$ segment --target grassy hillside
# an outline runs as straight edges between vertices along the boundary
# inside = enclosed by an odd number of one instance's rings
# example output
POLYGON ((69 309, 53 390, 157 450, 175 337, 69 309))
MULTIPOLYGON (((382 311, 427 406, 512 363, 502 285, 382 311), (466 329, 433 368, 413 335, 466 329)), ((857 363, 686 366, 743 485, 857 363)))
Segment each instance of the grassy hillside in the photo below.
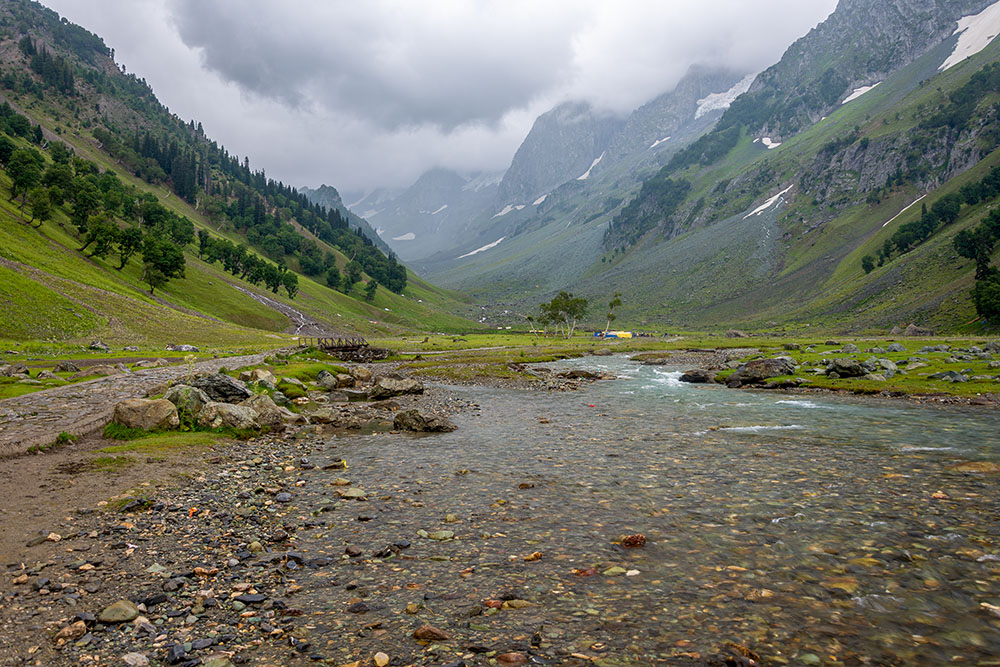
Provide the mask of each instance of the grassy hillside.
POLYGON ((364 299, 364 288, 371 280, 366 263, 359 282, 347 293, 327 287, 324 268, 332 265, 345 272, 350 261, 343 253, 349 247, 353 258, 379 257, 379 251, 324 210, 301 203, 292 190, 241 167, 191 124, 170 115, 141 80, 118 71, 100 39, 73 25, 59 23, 57 15, 34 3, 18 0, 0 10, 0 100, 10 107, 0 135, 15 151, 36 156, 43 178, 34 187, 53 194, 53 174, 61 163, 72 182, 57 190, 66 201, 52 206, 50 219, 29 224, 31 201, 22 220, 22 196, 13 196, 15 168, 8 163, 0 178, 0 343, 36 340, 80 343, 99 338, 113 344, 158 345, 170 342, 222 347, 285 343, 304 320, 329 333, 373 335, 412 330, 466 331, 475 325, 451 314, 467 308, 460 295, 437 289, 408 272, 404 288, 395 292, 379 286, 370 302, 364 299), (92 256, 79 250, 85 242, 84 232, 107 219, 119 232, 134 227, 151 234, 139 212, 145 200, 153 200, 213 238, 245 246, 268 239, 265 234, 295 233, 293 245, 248 246, 250 257, 298 271, 298 291, 266 289, 199 257, 197 241, 184 247, 185 272, 151 293, 144 277, 141 251, 120 269, 117 251, 92 256), (87 220, 74 219, 80 183, 86 180, 105 186, 104 174, 114 174, 112 191, 102 190, 99 209, 87 220), (176 152, 172 174, 162 173, 163 158, 142 158, 120 141, 128 137, 150 137, 176 152), (326 264, 314 279, 302 272, 307 252, 326 264), (186 159, 196 166, 198 177, 183 171, 186 159), (37 54, 48 54, 48 70, 37 64, 37 54), (67 146, 71 157, 53 152, 56 146, 67 146), (54 66, 63 78, 52 80, 54 66))

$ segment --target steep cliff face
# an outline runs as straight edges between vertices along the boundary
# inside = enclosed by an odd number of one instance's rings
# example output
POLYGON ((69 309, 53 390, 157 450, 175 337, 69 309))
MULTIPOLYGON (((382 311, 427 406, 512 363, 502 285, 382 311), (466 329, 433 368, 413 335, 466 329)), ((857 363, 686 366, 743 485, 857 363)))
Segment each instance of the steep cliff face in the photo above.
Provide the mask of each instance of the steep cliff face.
POLYGON ((741 71, 693 66, 672 90, 659 96, 635 110, 627 119, 610 143, 606 159, 610 161, 617 161, 637 152, 667 147, 671 141, 678 142, 682 139, 678 134, 682 127, 696 120, 714 121, 732 102, 740 94, 746 91, 753 78, 752 74, 741 71))
POLYGON ((959 18, 979 13, 996 0, 841 0, 835 12, 826 20, 790 46, 779 62, 762 72, 742 97, 735 101, 719 123, 719 129, 739 124, 745 125, 753 135, 779 141, 820 120, 858 88, 879 83, 890 73, 911 62, 953 35, 959 18))
POLYGON ((621 126, 622 120, 596 113, 589 105, 581 103, 565 103, 538 117, 529 133, 515 154, 510 167, 500 183, 497 202, 501 205, 528 205, 561 184, 573 179, 589 177, 591 168, 602 159, 615 133, 621 126))

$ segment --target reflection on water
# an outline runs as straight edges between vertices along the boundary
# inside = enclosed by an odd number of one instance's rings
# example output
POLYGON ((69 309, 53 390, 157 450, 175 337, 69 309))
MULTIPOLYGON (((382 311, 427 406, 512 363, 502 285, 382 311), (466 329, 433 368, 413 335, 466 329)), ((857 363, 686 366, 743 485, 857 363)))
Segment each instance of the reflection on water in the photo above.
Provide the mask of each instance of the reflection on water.
MULTIPOLYGON (((416 528, 453 530, 458 538, 449 542, 417 541, 402 568, 403 575, 433 591, 450 590, 467 600, 487 599, 511 590, 535 606, 465 622, 458 631, 469 641, 536 635, 538 651, 547 655, 600 654, 645 664, 709 657, 728 641, 752 648, 769 664, 988 664, 1000 651, 1000 620, 987 605, 1000 605, 1000 510, 996 475, 964 474, 948 468, 958 460, 999 458, 1000 417, 994 410, 945 408, 828 396, 740 391, 679 383, 677 370, 636 365, 620 358, 588 358, 559 365, 614 372, 621 380, 593 384, 579 392, 546 394, 462 387, 453 391, 482 405, 482 414, 458 417, 459 431, 423 439, 381 435, 343 440, 338 450, 361 478, 379 479, 381 499, 365 507, 381 519, 360 524, 345 516, 337 538, 377 542, 412 536, 416 528), (620 536, 638 532, 648 537, 645 549, 623 549, 615 543, 620 536), (529 563, 522 556, 538 551, 545 556, 529 563)), ((404 607, 407 591, 384 586, 376 596, 389 609, 404 607)))

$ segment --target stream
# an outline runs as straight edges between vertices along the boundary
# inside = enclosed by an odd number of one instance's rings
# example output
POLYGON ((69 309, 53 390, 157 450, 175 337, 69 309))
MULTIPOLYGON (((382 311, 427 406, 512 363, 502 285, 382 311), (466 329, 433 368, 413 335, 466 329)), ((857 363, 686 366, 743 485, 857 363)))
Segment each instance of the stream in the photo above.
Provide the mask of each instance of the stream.
MULTIPOLYGON (((462 639, 458 654, 477 655, 469 646, 503 642, 568 665, 573 654, 613 664, 702 664, 711 657, 746 651, 760 656, 760 664, 996 664, 1000 649, 1000 496, 996 475, 953 470, 955 463, 1000 459, 1000 414, 991 409, 938 407, 836 396, 742 391, 679 383, 680 369, 637 365, 621 357, 564 361, 557 367, 607 371, 620 377, 565 394, 449 386, 458 399, 480 404, 482 412, 460 414, 456 432, 421 438, 384 434, 337 439, 330 456, 348 459, 353 476, 376 481, 366 501, 326 515, 335 521, 329 535, 315 534, 303 546, 308 552, 342 553, 344 541, 375 548, 404 539, 414 544, 390 559, 354 568, 371 620, 386 630, 408 633, 403 606, 417 602, 436 615, 436 624, 462 639), (488 599, 528 601, 523 607, 494 611, 479 604, 488 599), (623 548, 620 537, 640 533, 647 539, 644 548, 623 548), (431 540, 417 530, 454 532, 454 539, 431 540)), ((310 607, 339 610, 348 604, 323 581, 305 587, 310 607)), ((360 638, 344 648, 357 656, 360 638)))

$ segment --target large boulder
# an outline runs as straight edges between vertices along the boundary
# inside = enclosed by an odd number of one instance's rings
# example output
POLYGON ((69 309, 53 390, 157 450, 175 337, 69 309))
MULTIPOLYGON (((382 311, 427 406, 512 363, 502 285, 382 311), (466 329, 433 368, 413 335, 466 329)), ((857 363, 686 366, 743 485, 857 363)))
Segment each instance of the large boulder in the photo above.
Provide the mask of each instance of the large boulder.
POLYGON ((830 361, 826 368, 826 373, 828 377, 862 377, 869 372, 861 363, 854 359, 850 358, 835 358, 830 361))
POLYGON ((220 402, 210 402, 203 407, 198 416, 199 425, 209 428, 214 428, 228 427, 240 430, 255 429, 259 428, 255 410, 246 406, 220 402))
POLYGON ((277 384, 277 380, 273 373, 264 368, 257 368, 241 372, 238 380, 248 383, 258 383, 273 389, 277 384))
POLYGON ((118 366, 104 365, 95 365, 87 367, 71 376, 69 379, 73 380, 92 376, 107 376, 111 375, 122 374, 123 372, 118 366))
POLYGON ((933 330, 927 328, 919 327, 912 323, 907 326, 903 332, 903 335, 908 336, 930 336, 934 335, 933 330))
POLYGON ((744 364, 734 373, 729 377, 728 382, 730 386, 740 386, 746 384, 758 384, 769 378, 792 374, 795 370, 795 363, 790 357, 776 357, 774 358, 753 360, 744 364))
POLYGON ((368 396, 373 400, 380 400, 406 394, 421 394, 424 390, 423 384, 412 378, 403 378, 379 377, 370 391, 368 396))
POLYGON ((336 389, 338 384, 337 375, 336 375, 325 369, 323 369, 317 374, 316 381, 319 386, 327 390, 336 389))
POLYGON ((448 420, 443 417, 435 415, 425 415, 414 409, 399 412, 394 416, 393 427, 397 430, 405 430, 417 432, 446 432, 456 430, 456 426, 448 420))
POLYGON ((5 377, 30 376, 30 370, 26 365, 19 363, 0 366, 0 376, 5 377))
POLYGON ((136 398, 123 401, 115 406, 113 413, 113 421, 129 428, 148 430, 175 428, 179 426, 179 419, 176 406, 167 399, 144 399, 136 398))
POLYGON ((692 383, 711 383, 715 382, 716 373, 713 371, 702 369, 692 369, 684 372, 679 379, 681 382, 692 383))
POLYGON ((852 343, 847 343, 842 346, 841 352, 845 354, 856 354, 860 352, 860 350, 858 346, 852 343))
POLYGON ((90 343, 89 348, 91 350, 103 352, 110 352, 110 347, 106 344, 101 341, 94 341, 90 343))
POLYGON ((272 399, 267 394, 259 394, 247 399, 238 405, 252 410, 256 416, 256 420, 261 427, 265 426, 275 428, 283 425, 284 421, 282 413, 272 399))
POLYGON ((190 384, 205 392, 212 401, 228 403, 238 403, 254 395, 244 383, 224 374, 218 373, 199 378, 190 384))
POLYGON ((901 352, 906 352, 906 347, 899 343, 892 343, 887 348, 888 352, 892 352, 896 353, 901 352))
POLYGON ((179 345, 167 345, 165 349, 169 351, 186 352, 200 352, 199 348, 191 345, 185 344, 179 345))
POLYGON ((168 366, 169 362, 165 359, 159 358, 155 360, 142 360, 133 364, 133 369, 155 368, 168 366))
POLYGON ((373 375, 371 371, 365 367, 361 366, 357 366, 350 369, 350 373, 357 382, 366 383, 372 380, 373 375))
POLYGON ((197 415, 212 399, 203 391, 195 387, 183 384, 179 384, 170 387, 165 393, 163 398, 168 400, 176 406, 179 411, 183 411, 191 415, 197 415))
POLYGON ((747 338, 748 334, 745 332, 740 330, 730 329, 725 332, 725 337, 730 338, 747 338))
POLYGON ((70 372, 75 373, 80 371, 80 368, 72 362, 67 360, 63 360, 58 363, 54 368, 54 372, 70 372))
POLYGON ((37 374, 36 378, 40 380, 57 380, 62 381, 62 379, 54 373, 47 370, 43 370, 37 374))

